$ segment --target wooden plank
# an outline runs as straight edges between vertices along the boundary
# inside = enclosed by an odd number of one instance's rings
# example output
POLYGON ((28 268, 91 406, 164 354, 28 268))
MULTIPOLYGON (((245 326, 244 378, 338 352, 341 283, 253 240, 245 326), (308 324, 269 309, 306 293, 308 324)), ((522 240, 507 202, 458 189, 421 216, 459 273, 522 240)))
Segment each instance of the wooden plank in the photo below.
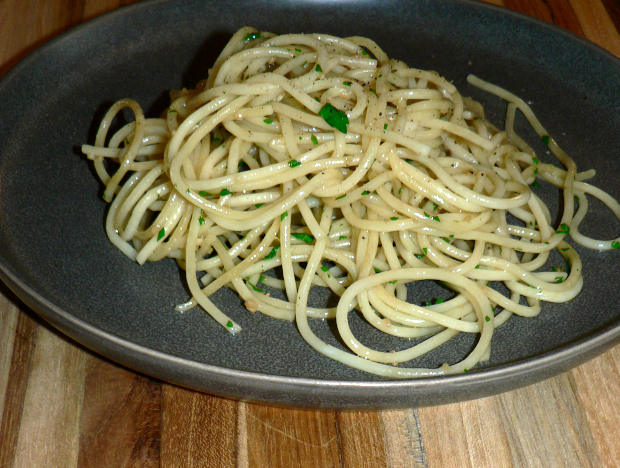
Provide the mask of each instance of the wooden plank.
POLYGON ((72 25, 77 24, 81 19, 81 0, 58 0, 54 1, 38 0, 23 1, 19 0, 3 0, 0 4, 0 44, 3 44, 0 48, 0 76, 33 50, 72 25))
POLYGON ((491 397, 452 405, 420 409, 420 418, 426 455, 430 466, 441 466, 452 463, 456 466, 574 466, 593 467, 600 466, 598 450, 579 397, 573 392, 574 384, 570 372, 525 388, 491 397))
POLYGON ((620 443, 618 439, 618 421, 620 414, 620 346, 616 346, 612 350, 589 362, 574 369, 571 373, 574 380, 574 393, 579 397, 579 404, 583 406, 588 426, 591 430, 602 464, 610 468, 617 467, 620 460, 620 443))
POLYGON ((163 385, 162 402, 162 428, 161 467, 198 467, 221 468, 234 466, 236 461, 237 423, 237 403, 230 400, 223 399, 169 385, 163 385))
POLYGON ((85 353, 76 346, 40 324, 36 329, 23 408, 18 430, 14 460, 14 467, 77 467, 80 413, 82 403, 84 376, 85 353))
POLYGON ((556 25, 568 30, 583 37, 584 33, 572 7, 564 0, 548 0, 544 1, 536 0, 505 0, 504 3, 507 8, 511 9, 556 25))
POLYGON ((500 403, 497 398, 487 398, 461 403, 436 407, 420 408, 418 412, 425 454, 429 466, 455 466, 466 467, 493 466, 498 468, 511 466, 511 455, 508 445, 507 435, 498 416, 501 412, 500 403))
POLYGON ((244 424, 247 435, 247 460, 240 459, 240 466, 259 467, 286 467, 290 466, 311 467, 341 467, 339 455, 340 442, 336 420, 336 414, 332 411, 318 411, 299 409, 278 408, 257 404, 247 404, 244 424))
POLYGON ((617 0, 603 0, 603 4, 612 21, 614 24, 617 31, 620 31, 620 2, 617 0))
MULTIPOLYGON (((32 354, 36 323, 24 313, 18 313, 15 329, 15 335, 13 341, 9 368, 4 392, 2 417, 0 421, 0 467, 8 467, 13 465, 15 450, 19 433, 22 414, 32 354)), ((3 319, 8 318, 4 314, 3 319)))
POLYGON ((390 410, 383 411, 381 415, 385 432, 386 459, 389 467, 400 468, 421 468, 426 466, 426 460, 417 415, 417 409, 411 409, 402 411, 390 410))
POLYGON ((11 366, 13 354, 13 347, 15 340, 17 326, 19 314, 17 307, 3 294, 4 287, 0 285, 0 428, 3 413, 6 394, 9 384, 9 374, 11 366))
POLYGON ((87 355, 86 366, 79 446, 79 468, 109 466, 119 467, 136 466, 147 468, 159 467, 161 384, 98 358, 87 355))
POLYGON ((362 467, 375 468, 388 467, 388 461, 386 453, 385 427, 380 412, 376 411, 344 411, 337 413, 337 422, 339 434, 342 466, 347 468, 362 467))
POLYGON ((601 0, 591 0, 587 2, 576 0, 569 0, 572 7, 575 11, 586 38, 599 45, 618 57, 620 57, 620 35, 607 10, 601 0))

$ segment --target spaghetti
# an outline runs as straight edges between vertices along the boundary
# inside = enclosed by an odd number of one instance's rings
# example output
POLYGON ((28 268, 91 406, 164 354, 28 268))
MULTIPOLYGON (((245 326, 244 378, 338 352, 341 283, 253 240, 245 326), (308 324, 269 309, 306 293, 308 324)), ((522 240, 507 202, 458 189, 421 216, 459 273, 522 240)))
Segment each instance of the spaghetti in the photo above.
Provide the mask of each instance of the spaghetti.
POLYGON ((324 355, 358 369, 391 378, 415 377, 465 372, 489 357, 493 331, 514 314, 530 318, 541 312, 541 301, 566 302, 582 290, 581 257, 565 240, 569 235, 579 244, 598 250, 619 249, 620 239, 605 241, 588 238, 577 230, 587 210, 586 194, 599 198, 620 220, 620 206, 614 198, 586 182, 595 171, 578 172, 575 163, 548 135, 527 104, 509 92, 470 75, 468 82, 508 101, 506 130, 498 130, 485 120, 482 105, 460 95, 456 87, 436 73, 412 68, 388 57, 372 40, 361 37, 340 38, 321 34, 275 35, 246 27, 236 32, 213 66, 208 78, 194 89, 172 92, 170 106, 161 118, 147 118, 135 100, 123 99, 113 105, 102 120, 94 144, 81 147, 105 185, 104 198, 110 204, 106 222, 107 237, 127 256, 141 264, 171 257, 184 269, 192 298, 176 308, 183 311, 198 305, 233 335, 242 328, 208 298, 222 287, 234 288, 249 311, 293 321, 310 346, 324 355), (432 369, 402 366, 463 333, 478 335, 475 346, 461 361, 432 369), (397 351, 373 350, 353 335, 348 316, 356 308, 380 332, 412 340, 413 346, 397 351), (562 164, 563 169, 541 161, 532 148, 515 133, 512 125, 518 109, 562 164), (438 281, 453 291, 453 298, 428 304, 414 304, 407 292, 419 281, 438 281), (530 187, 539 178, 562 189, 563 205, 559 224, 553 227, 549 209, 530 187), (309 319, 334 319, 346 350, 325 343, 311 330, 309 319), (307 301, 312 288, 326 288, 339 297, 337 308, 311 307, 307 301), (566 260, 566 271, 545 271, 551 252, 556 251, 566 260), (125 108, 133 113, 134 119, 109 136, 111 124, 125 108), (508 294, 490 286, 501 281, 508 294))

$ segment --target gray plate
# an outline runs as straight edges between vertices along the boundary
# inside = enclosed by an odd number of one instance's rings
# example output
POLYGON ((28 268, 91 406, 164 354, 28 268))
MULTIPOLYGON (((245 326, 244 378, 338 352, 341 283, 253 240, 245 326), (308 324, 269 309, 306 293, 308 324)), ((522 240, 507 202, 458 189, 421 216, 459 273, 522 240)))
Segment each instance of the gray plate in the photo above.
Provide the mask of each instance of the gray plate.
MULTIPOLYGON (((134 5, 89 22, 44 45, 7 74, 0 85, 0 278, 30 307, 64 333, 97 352, 131 368, 173 383, 228 397, 316 407, 385 407, 435 404, 483 396, 524 385, 570 368, 616 343, 620 334, 619 313, 620 253, 601 254, 580 249, 584 262, 585 291, 568 305, 545 304, 538 319, 515 319, 496 332, 490 362, 470 374, 422 380, 388 381, 347 368, 314 353, 299 336, 294 325, 247 313, 234 295, 218 294, 217 300, 244 328, 244 333, 232 338, 199 309, 177 315, 172 306, 188 297, 181 274, 172 260, 138 267, 108 243, 103 228, 105 210, 100 187, 88 162, 78 154, 79 144, 93 140, 94 130, 104 110, 118 97, 136 97, 152 116, 166 107, 168 89, 194 85, 205 73, 232 32, 245 23, 276 32, 325 32, 341 35, 364 35, 374 38, 389 54, 420 68, 434 69, 453 80, 463 93, 483 101, 493 121, 501 125, 504 104, 464 84, 469 71, 509 88, 530 101, 544 124, 583 168, 594 167, 599 171, 595 183, 618 198, 618 130, 620 126, 620 61, 590 43, 545 24, 485 5, 463 1, 266 1, 206 2, 165 1, 134 5)), ((619 226, 598 203, 593 203, 586 231, 608 239, 618 234, 619 226)), ((415 364, 434 365, 455 359, 473 345, 465 336, 415 364)), ((378 337, 353 316, 353 325, 367 342, 389 349, 393 344, 378 337)), ((329 341, 338 344, 327 322, 312 325, 329 341)), ((551 205, 557 206, 557 191, 540 189, 551 205)), ((535 138, 520 121, 525 136, 536 146, 535 138)))

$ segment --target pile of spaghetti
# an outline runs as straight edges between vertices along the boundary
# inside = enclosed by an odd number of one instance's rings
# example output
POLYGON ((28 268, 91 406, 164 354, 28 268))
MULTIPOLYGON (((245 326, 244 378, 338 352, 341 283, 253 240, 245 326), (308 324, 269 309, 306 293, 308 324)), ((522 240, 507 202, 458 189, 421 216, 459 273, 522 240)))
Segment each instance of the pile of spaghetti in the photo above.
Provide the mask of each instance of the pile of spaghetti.
POLYGON ((234 288, 249 311, 296 322, 299 332, 314 350, 350 366, 387 377, 413 377, 465 372, 489 356, 493 331, 514 314, 531 318, 541 312, 541 301, 564 302, 576 297, 582 286, 580 255, 564 240, 569 235, 579 244, 598 250, 618 249, 620 240, 600 241, 584 237, 577 229, 587 210, 586 193, 599 198, 620 219, 620 204, 607 194, 585 182, 595 171, 578 172, 575 163, 556 144, 523 101, 506 91, 470 75, 468 82, 508 101, 506 127, 502 132, 486 122, 481 104, 461 96, 451 83, 434 72, 415 69, 390 58, 371 40, 361 37, 340 38, 321 34, 276 35, 245 27, 237 32, 220 54, 207 79, 194 89, 172 92, 170 106, 161 118, 146 118, 138 103, 126 98, 114 104, 102 120, 94 144, 81 147, 105 185, 104 200, 111 202, 106 223, 107 234, 114 245, 139 264, 171 256, 184 269, 192 298, 176 308, 183 311, 198 305, 233 335, 242 328, 208 298, 222 287, 234 288), (474 347, 461 361, 429 369, 403 365, 463 333, 478 335, 474 347), (396 351, 372 349, 353 335, 348 317, 354 309, 380 332, 403 338, 410 346, 396 351), (512 130, 516 111, 520 110, 564 168, 546 163, 512 130), (408 289, 432 279, 454 291, 449 299, 421 305, 408 300, 408 289), (538 178, 559 187, 563 196, 561 219, 553 225, 551 212, 530 187, 538 178), (349 351, 327 344, 312 331, 308 319, 335 319, 340 337, 349 351), (337 308, 310 307, 307 299, 312 288, 323 288, 338 296, 337 308), (109 130, 120 112, 127 107, 133 114, 131 121, 109 136, 109 130), (554 249, 567 261, 564 269, 553 271, 545 267, 554 249), (489 286, 501 282, 507 294, 489 286))

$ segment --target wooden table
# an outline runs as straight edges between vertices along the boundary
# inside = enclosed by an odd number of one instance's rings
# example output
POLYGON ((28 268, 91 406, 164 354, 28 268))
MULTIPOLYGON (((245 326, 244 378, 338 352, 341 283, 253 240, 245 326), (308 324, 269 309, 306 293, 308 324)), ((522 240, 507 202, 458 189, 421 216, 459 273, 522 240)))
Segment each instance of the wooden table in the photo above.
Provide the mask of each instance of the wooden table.
MULTIPOLYGON (((240 403, 182 389, 133 373, 94 355, 47 327, 5 287, 0 285, 0 467, 26 467, 211 466, 215 467, 340 466, 347 467, 420 466, 491 467, 502 466, 618 466, 620 462, 620 346, 569 372, 528 387, 492 397, 450 405, 394 411, 322 411, 277 408, 259 404, 240 403)), ((130 2, 114 0, 0 0, 0 76, 33 49, 72 25, 130 2)), ((497 4, 552 22, 592 41, 620 57, 620 4, 615 0, 493 0, 497 4)))

